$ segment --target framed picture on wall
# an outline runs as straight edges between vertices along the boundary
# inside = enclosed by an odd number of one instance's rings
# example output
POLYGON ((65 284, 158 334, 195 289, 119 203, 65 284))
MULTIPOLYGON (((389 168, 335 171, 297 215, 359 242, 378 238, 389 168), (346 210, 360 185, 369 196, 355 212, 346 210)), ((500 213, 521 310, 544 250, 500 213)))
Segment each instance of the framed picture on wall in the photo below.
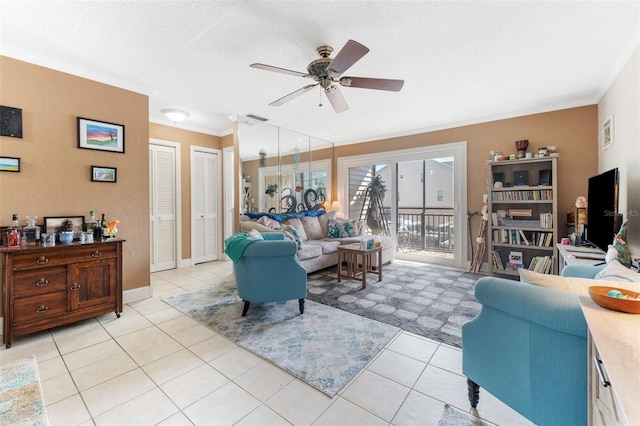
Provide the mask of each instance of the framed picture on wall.
POLYGON ((602 127, 602 132, 601 136, 602 144, 602 149, 606 149, 613 145, 614 141, 614 116, 610 116, 603 122, 602 127))
POLYGON ((6 157, 2 156, 0 159, 0 171, 11 172, 20 172, 20 158, 10 157, 6 157))
POLYGON ((84 231, 85 220, 84 216, 59 216, 55 217, 44 217, 43 220, 44 227, 43 232, 48 233, 56 233, 56 228, 60 227, 63 221, 67 219, 71 220, 73 227, 73 232, 80 233, 84 231))
POLYGON ((115 183, 117 180, 117 168, 111 167, 91 166, 91 181, 98 182, 108 182, 115 183))
POLYGON ((125 129, 124 125, 98 121, 85 118, 78 117, 78 148, 107 151, 119 153, 124 153, 125 143, 125 129))

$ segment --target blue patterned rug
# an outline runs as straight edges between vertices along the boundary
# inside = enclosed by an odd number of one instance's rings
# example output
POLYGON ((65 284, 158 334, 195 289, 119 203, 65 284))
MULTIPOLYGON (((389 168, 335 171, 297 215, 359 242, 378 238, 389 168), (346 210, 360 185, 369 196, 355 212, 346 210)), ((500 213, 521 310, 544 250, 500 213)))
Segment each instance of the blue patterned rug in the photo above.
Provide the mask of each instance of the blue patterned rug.
POLYGON ((0 367, 0 425, 15 425, 44 426, 48 424, 35 356, 5 363, 0 367))
POLYGON ((298 300, 270 303, 253 303, 246 317, 241 316, 243 303, 237 295, 235 283, 227 282, 207 289, 162 299, 167 303, 226 338, 235 342, 242 347, 270 361, 328 395, 333 396, 373 358, 400 330, 396 327, 307 300, 304 313, 299 315, 298 300))
POLYGON ((461 331, 462 325, 476 317, 482 308, 475 298, 475 284, 480 275, 456 269, 398 261, 393 263, 383 265, 383 279, 378 283, 376 275, 369 275, 366 288, 362 290, 360 281, 352 280, 344 280, 338 284, 336 268, 328 268, 308 275, 308 299, 349 312, 382 322, 425 337, 443 342, 461 348, 461 331))

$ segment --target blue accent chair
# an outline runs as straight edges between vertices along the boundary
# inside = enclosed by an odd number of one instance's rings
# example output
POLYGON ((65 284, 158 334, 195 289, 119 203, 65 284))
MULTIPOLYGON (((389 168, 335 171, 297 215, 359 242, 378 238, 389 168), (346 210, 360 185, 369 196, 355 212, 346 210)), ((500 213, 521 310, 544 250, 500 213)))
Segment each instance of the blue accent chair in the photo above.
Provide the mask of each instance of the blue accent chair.
MULTIPOLYGON (((588 387, 587 326, 578 301, 579 294, 532 285, 497 277, 481 277, 476 284, 475 295, 482 308, 479 316, 462 327, 462 345, 463 373, 467 378, 469 399, 472 407, 477 407, 481 387, 537 425, 586 425, 588 421, 588 387)), ((572 265, 564 268, 562 275, 592 279, 601 268, 580 265, 572 265)))
POLYGON ((239 297, 244 301, 243 316, 247 314, 250 303, 284 301, 298 298, 300 314, 304 314, 304 301, 307 295, 307 275, 306 271, 297 258, 297 242, 285 238, 284 233, 276 232, 263 233, 264 240, 256 241, 247 246, 242 255, 234 265, 234 270, 238 293, 239 297))

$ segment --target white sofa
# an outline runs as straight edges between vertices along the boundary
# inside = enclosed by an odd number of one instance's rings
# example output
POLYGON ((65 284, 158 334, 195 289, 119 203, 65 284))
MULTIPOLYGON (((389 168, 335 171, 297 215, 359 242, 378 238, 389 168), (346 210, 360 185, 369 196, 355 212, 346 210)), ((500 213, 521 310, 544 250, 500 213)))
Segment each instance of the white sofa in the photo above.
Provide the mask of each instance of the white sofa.
MULTIPOLYGON (((289 238, 298 240, 299 244, 297 255, 301 263, 308 273, 336 265, 338 261, 338 247, 345 244, 358 243, 364 238, 368 239, 376 237, 368 233, 368 228, 364 222, 335 218, 335 212, 322 213, 314 212, 319 216, 307 215, 303 212, 294 215, 301 217, 287 217, 290 215, 279 215, 251 214, 253 218, 245 215, 241 216, 240 225, 240 230, 248 232, 254 229, 260 232, 283 232, 289 238), (291 228, 295 229, 299 236, 297 239, 291 228), (274 216, 278 219, 287 218, 281 221, 273 219, 274 216)), ((382 264, 388 263, 393 261, 396 249, 394 239, 388 236, 376 236, 381 240, 382 250, 382 264)), ((377 266, 377 257, 374 261, 374 266, 377 266)))

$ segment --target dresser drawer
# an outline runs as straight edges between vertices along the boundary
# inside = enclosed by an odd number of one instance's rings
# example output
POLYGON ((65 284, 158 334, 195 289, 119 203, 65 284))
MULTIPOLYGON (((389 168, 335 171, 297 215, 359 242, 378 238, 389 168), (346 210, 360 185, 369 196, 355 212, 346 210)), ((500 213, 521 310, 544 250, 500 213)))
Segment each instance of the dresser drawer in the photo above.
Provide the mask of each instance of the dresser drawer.
POLYGON ((67 266, 58 266, 32 270, 28 270, 16 272, 14 276, 14 297, 21 297, 37 295, 59 291, 65 291, 67 282, 67 266))
POLYGON ((14 325, 18 325, 27 323, 55 318, 66 313, 66 290, 40 295, 14 299, 14 325))
POLYGON ((72 250, 68 249, 49 251, 41 251, 16 254, 14 257, 13 264, 14 269, 18 270, 30 268, 43 268, 52 266, 97 259, 114 257, 117 253, 116 245, 111 244, 86 245, 88 246, 78 245, 74 246, 72 250))

